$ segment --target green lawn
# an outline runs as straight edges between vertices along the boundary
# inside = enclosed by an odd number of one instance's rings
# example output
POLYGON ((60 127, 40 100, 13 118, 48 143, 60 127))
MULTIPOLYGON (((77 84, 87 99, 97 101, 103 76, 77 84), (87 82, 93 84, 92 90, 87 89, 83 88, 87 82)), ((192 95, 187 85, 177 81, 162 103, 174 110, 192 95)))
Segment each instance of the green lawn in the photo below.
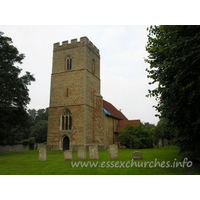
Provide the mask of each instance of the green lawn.
MULTIPOLYGON (((175 146, 170 146, 168 147, 148 149, 139 149, 143 154, 143 159, 135 161, 137 165, 143 163, 153 161, 152 165, 147 164, 146 167, 136 167, 134 164, 131 168, 131 161, 132 153, 137 150, 131 149, 119 149, 119 159, 117 160, 109 160, 109 153, 105 150, 99 150, 99 158, 97 167, 80 167, 72 167, 71 161, 64 161, 63 151, 47 151, 47 161, 38 161, 39 150, 30 151, 16 152, 0 153, 0 174, 3 175, 78 175, 143 175, 193 175, 200 174, 200 165, 193 165, 189 167, 185 164, 185 168, 179 167, 173 167, 174 160, 181 161, 181 156, 178 155, 179 149, 175 146), (170 161, 170 165, 168 165, 168 168, 158 166, 154 167, 156 158, 159 163, 170 161), (120 161, 117 165, 116 161, 120 161), (120 162, 124 163, 122 166, 120 162), (105 161, 105 164, 101 163, 105 161), (108 164, 106 162, 110 161, 108 164), (101 165, 103 167, 98 167, 101 165)), ((73 154, 74 158, 74 162, 78 162, 77 157, 77 152, 74 151, 73 154)), ((89 158, 89 151, 87 151, 87 158, 86 162, 91 161, 89 158)), ((166 164, 161 166, 167 166, 166 164)), ((94 161, 95 163, 98 161, 94 161)))

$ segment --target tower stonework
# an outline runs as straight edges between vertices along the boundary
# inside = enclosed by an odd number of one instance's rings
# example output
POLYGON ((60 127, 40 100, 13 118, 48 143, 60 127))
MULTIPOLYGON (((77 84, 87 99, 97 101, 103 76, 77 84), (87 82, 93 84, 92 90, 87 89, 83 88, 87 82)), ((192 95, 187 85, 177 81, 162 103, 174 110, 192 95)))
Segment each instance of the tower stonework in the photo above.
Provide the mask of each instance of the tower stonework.
POLYGON ((62 42, 62 45, 55 43, 53 50, 53 62, 51 80, 50 102, 48 124, 47 147, 48 150, 77 150, 78 146, 86 146, 87 149, 90 144, 98 144, 99 148, 104 148, 105 144, 105 137, 103 128, 103 100, 100 94, 100 59, 99 50, 89 41, 87 37, 82 37, 79 42, 75 39, 71 40, 71 44, 66 41, 62 42))
POLYGON ((98 50, 87 37, 82 37, 78 43, 77 39, 70 40, 72 42, 64 41, 60 46, 60 43, 55 43, 53 49, 53 60, 51 80, 50 101, 48 121, 47 150, 78 150, 78 147, 85 149, 89 149, 89 145, 97 145, 98 149, 107 148, 113 144, 118 144, 118 132, 128 123, 135 125, 139 124, 141 120, 129 120, 124 116, 122 112, 117 109, 110 103, 104 100, 103 99, 100 92, 100 55, 98 50))

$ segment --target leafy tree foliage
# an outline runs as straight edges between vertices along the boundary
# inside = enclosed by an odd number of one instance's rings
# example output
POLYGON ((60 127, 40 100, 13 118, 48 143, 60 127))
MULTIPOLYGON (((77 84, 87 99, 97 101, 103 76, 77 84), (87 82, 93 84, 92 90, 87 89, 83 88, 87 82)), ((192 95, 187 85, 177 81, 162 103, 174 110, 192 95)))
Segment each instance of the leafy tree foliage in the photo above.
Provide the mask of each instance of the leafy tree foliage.
POLYGON ((46 120, 41 120, 37 122, 36 122, 34 126, 32 126, 30 130, 31 130, 30 136, 35 138, 36 142, 40 143, 48 141, 47 140, 47 131, 48 121, 46 120))
POLYGON ((38 112, 34 109, 28 109, 28 112, 30 120, 30 126, 33 126, 34 125, 37 113, 38 112))
POLYGON ((149 54, 148 59, 144 60, 150 64, 150 69, 147 69, 148 77, 154 80, 149 84, 158 83, 158 87, 153 90, 149 90, 149 94, 146 96, 155 97, 158 101, 156 108, 162 117, 166 118, 166 126, 170 127, 170 129, 174 131, 174 134, 180 147, 181 152, 186 152, 191 159, 197 156, 199 157, 200 147, 200 79, 200 26, 151 26, 149 30, 148 39, 146 49, 149 54))
POLYGON ((155 125, 153 124, 148 123, 150 122, 144 122, 143 125, 144 128, 147 129, 151 129, 155 127, 155 125))
POLYGON ((40 110, 30 109, 28 110, 30 123, 29 124, 29 137, 34 137, 37 143, 46 142, 47 138, 47 134, 48 116, 48 108, 44 109, 38 109, 40 110))
POLYGON ((136 126, 134 126, 131 124, 127 123, 123 130, 119 131, 118 138, 118 139, 120 142, 120 144, 125 146, 128 148, 139 149, 148 148, 152 148, 153 146, 153 142, 152 137, 148 130, 144 128, 145 127, 141 124, 136 126))
POLYGON ((31 81, 35 81, 35 78, 28 72, 24 75, 20 77, 21 69, 15 66, 17 64, 21 64, 24 58, 24 54, 19 54, 17 48, 12 45, 12 39, 8 37, 3 36, 3 32, 0 32, 0 86, 1 90, 0 97, 0 141, 3 143, 13 143, 15 140, 15 133, 21 129, 22 127, 26 127, 27 121, 28 123, 29 118, 26 111, 26 106, 30 101, 29 95, 29 91, 27 86, 31 84, 31 81))
POLYGON ((48 120, 48 108, 44 109, 41 109, 37 110, 35 121, 36 122, 42 120, 48 120))
POLYGON ((37 110, 33 109, 29 109, 28 112, 30 119, 30 126, 32 126, 37 122, 41 120, 48 120, 48 108, 44 109, 41 109, 37 110))
POLYGON ((47 134, 48 118, 48 108, 44 109, 40 109, 36 111, 35 109, 29 109, 28 111, 30 118, 30 137, 34 137, 36 142, 39 143, 46 142, 47 138, 47 134))

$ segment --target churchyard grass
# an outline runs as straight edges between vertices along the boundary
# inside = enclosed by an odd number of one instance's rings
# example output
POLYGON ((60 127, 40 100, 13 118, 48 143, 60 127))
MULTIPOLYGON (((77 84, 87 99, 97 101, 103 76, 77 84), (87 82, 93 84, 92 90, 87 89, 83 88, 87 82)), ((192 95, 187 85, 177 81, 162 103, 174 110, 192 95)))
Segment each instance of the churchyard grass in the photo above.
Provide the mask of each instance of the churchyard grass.
MULTIPOLYGON (((99 149, 99 158, 97 167, 80 167, 72 167, 71 162, 73 161, 65 161, 64 158, 63 151, 47 151, 47 161, 39 161, 38 158, 39 154, 39 150, 26 151, 18 152, 14 152, 0 153, 0 174, 3 175, 191 175, 200 174, 200 166, 194 164, 190 167, 184 166, 184 168, 180 167, 173 167, 163 168, 158 166, 154 167, 149 167, 149 165, 142 167, 130 166, 131 158, 134 151, 140 151, 144 154, 142 160, 136 160, 135 163, 142 162, 155 162, 155 159, 161 163, 164 161, 167 162, 168 160, 172 164, 175 160, 181 162, 181 156, 177 154, 179 153, 179 148, 175 146, 168 146, 168 147, 134 150, 136 149, 119 149, 119 159, 117 160, 109 160, 109 152, 104 149, 99 149), (111 167, 111 162, 113 161, 114 165, 118 161, 126 162, 130 161, 128 167, 117 165, 119 167, 111 167), (104 160, 105 162, 104 167, 98 167, 104 160), (109 166, 105 163, 110 161, 109 166)), ((87 160, 81 161, 86 163, 89 161, 96 163, 98 161, 89 159, 89 151, 87 151, 87 160)), ((74 162, 78 162, 77 156, 77 152, 73 151, 74 162)))

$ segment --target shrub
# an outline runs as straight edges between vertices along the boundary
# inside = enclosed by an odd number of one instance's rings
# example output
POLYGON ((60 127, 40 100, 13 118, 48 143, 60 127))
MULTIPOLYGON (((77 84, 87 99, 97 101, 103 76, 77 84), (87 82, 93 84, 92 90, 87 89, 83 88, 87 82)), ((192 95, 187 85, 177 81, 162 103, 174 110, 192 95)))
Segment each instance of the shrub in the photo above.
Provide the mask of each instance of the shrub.
POLYGON ((135 138, 134 141, 134 145, 130 147, 132 148, 139 149, 140 149, 142 145, 142 143, 139 138, 135 138))
POLYGON ((20 143, 24 145, 28 145, 29 144, 29 140, 27 139, 25 139, 20 142, 20 143))
POLYGON ((25 139, 20 142, 19 143, 19 144, 28 145, 28 144, 33 145, 35 144, 35 138, 34 137, 30 137, 32 138, 25 139))
POLYGON ((36 144, 35 143, 35 139, 36 138, 32 137, 27 140, 29 140, 29 144, 32 145, 36 144))
POLYGON ((128 148, 140 149, 145 148, 153 148, 153 143, 152 134, 150 133, 150 129, 148 132, 147 128, 146 130, 142 124, 135 126, 134 126, 131 124, 127 123, 123 130, 119 131, 118 138, 118 139, 120 142, 120 144, 125 146, 128 148))
POLYGON ((142 138, 140 138, 142 144, 142 148, 153 148, 153 141, 151 137, 145 137, 147 138, 144 137, 142 138))
POLYGON ((20 142, 15 140, 14 143, 14 145, 16 145, 20 144, 20 142))

